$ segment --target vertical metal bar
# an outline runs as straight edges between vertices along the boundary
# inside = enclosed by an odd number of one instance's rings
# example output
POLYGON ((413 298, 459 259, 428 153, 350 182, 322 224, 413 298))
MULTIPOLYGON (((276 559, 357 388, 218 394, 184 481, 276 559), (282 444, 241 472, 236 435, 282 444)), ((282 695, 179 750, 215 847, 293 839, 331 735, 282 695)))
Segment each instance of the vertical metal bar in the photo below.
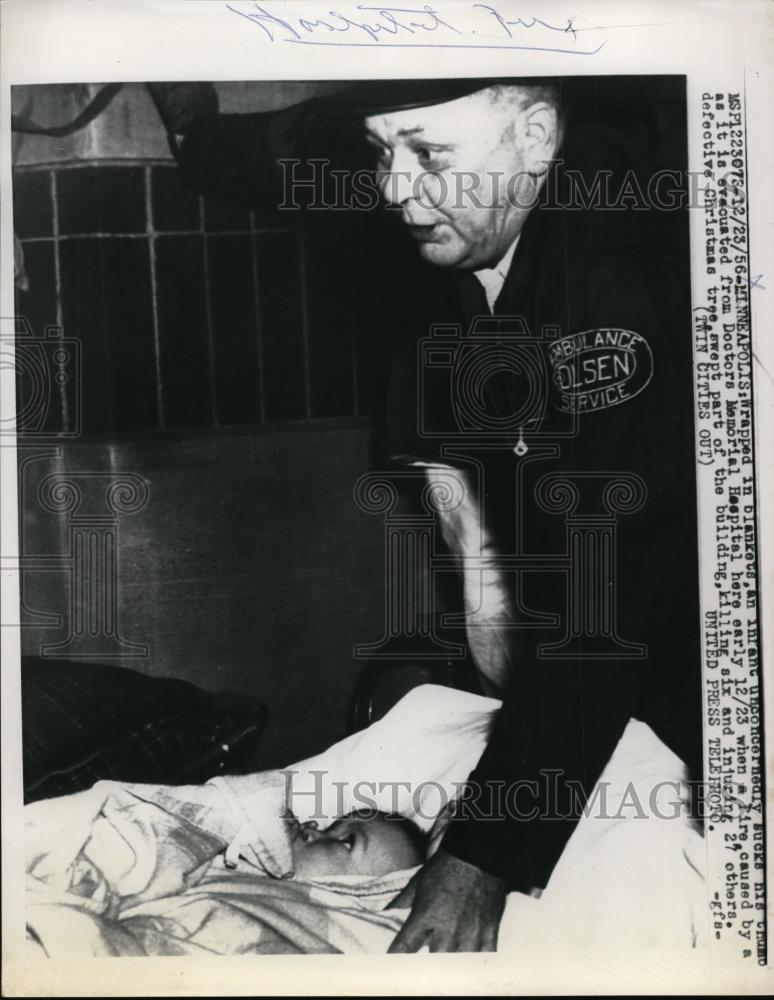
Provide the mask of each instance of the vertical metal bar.
POLYGON ((255 213, 250 211, 250 229, 252 276, 255 319, 255 330, 258 364, 258 385, 260 422, 264 423, 266 418, 264 370, 263 341, 261 306, 260 279, 258 265, 257 240, 255 221, 255 213))
MULTIPOLYGON (((64 333, 60 247, 58 192, 56 176, 56 171, 52 168, 49 172, 49 183, 52 202, 52 225, 54 258, 56 325, 64 333)), ((65 388, 66 383, 62 381, 58 388, 59 405, 63 430, 66 434, 72 429, 71 425, 67 394, 65 388)), ((80 385, 78 389, 82 396, 84 386, 80 385)))
POLYGON ((145 188, 146 234, 149 250, 152 317, 154 348, 154 362, 156 389, 156 404, 157 430, 164 430, 165 426, 161 356, 158 296, 157 262, 156 251, 156 234, 153 217, 151 183, 151 166, 145 166, 145 188))
POLYGON ((358 335, 357 331, 353 331, 351 337, 352 384, 352 415, 355 417, 359 416, 359 398, 358 375, 358 335))
POLYGON ((210 409, 212 426, 216 428, 220 426, 217 396, 217 382, 215 372, 216 361, 215 357, 209 262, 209 234, 205 232, 201 235, 204 279, 205 316, 206 330, 210 402, 210 409))
POLYGON ((303 349, 305 408, 305 415, 307 419, 311 418, 310 352, 309 335, 308 298, 306 250, 306 232, 303 224, 299 224, 297 229, 299 262, 299 275, 301 290, 301 312, 303 349))

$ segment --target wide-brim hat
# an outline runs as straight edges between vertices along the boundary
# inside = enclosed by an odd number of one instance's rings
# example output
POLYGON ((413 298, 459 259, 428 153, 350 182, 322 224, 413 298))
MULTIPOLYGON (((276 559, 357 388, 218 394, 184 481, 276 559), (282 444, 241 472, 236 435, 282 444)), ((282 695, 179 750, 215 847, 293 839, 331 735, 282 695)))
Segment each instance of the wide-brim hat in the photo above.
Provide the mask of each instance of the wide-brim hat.
POLYGON ((364 116, 436 105, 453 101, 480 91, 492 85, 509 82, 524 82, 500 78, 456 78, 369 80, 343 84, 340 90, 321 99, 327 112, 340 115, 364 116))
POLYGON ((272 146, 277 156, 305 156, 313 149, 316 155, 324 155, 327 147, 360 133, 360 125, 364 117, 443 104, 468 96, 495 85, 533 85, 549 82, 547 77, 455 77, 449 78, 367 80, 326 82, 325 92, 286 109, 277 116, 272 125, 272 146))

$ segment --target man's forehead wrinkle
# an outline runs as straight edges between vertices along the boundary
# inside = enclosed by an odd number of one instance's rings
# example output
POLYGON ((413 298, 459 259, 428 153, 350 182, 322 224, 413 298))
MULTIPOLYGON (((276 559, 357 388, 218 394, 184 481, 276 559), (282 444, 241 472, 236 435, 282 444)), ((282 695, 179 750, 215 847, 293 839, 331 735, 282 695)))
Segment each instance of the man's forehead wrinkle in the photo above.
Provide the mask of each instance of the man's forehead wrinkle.
POLYGON ((421 124, 416 124, 411 126, 399 127, 399 123, 392 120, 387 116, 378 116, 380 117, 364 119, 364 128, 365 132, 378 138, 381 138, 382 134, 389 136, 404 138, 424 133, 426 127, 421 124))
POLYGON ((459 109, 463 102, 459 100, 438 105, 431 105, 410 109, 403 109, 364 117, 364 127, 370 131, 380 130, 402 136, 425 131, 429 128, 446 126, 454 120, 455 109, 459 109))
POLYGON ((368 119, 363 124, 362 128, 365 135, 368 136, 379 139, 381 138, 378 131, 376 122, 373 126, 368 124, 368 119))
POLYGON ((495 85, 448 101, 423 105, 413 108, 386 110, 365 116, 363 120, 366 126, 371 122, 390 128, 399 127, 401 121, 410 122, 413 117, 412 127, 423 128, 422 116, 438 117, 458 114, 464 111, 472 110, 477 107, 482 110, 497 109, 514 104, 521 106, 529 98, 529 92, 521 85, 495 85))

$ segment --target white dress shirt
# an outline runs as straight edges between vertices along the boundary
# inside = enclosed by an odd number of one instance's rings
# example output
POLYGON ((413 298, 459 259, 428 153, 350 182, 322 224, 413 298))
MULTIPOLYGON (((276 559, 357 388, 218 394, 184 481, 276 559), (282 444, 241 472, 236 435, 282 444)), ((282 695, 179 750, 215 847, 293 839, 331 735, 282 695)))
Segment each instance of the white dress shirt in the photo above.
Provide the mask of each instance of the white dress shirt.
POLYGON ((493 268, 486 268, 474 271, 473 273, 483 287, 490 312, 493 313, 495 304, 508 274, 516 247, 520 237, 519 233, 497 265, 493 268))

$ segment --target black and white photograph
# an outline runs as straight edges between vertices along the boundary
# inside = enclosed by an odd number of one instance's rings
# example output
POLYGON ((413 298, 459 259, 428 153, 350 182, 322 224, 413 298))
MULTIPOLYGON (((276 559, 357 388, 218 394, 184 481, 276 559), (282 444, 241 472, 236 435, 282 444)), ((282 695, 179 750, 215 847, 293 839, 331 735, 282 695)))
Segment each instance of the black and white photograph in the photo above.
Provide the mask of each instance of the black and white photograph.
MULTIPOLYGON (((197 8, 190 53, 239 37, 232 66, 225 44, 203 65, 148 61, 91 68, 77 52, 3 76, 3 282, 2 329, 4 848, 4 950, 15 970, 8 996, 67 995, 88 983, 92 959, 166 957, 166 965, 93 963, 103 995, 199 995, 194 961, 214 961, 216 992, 267 994, 277 973, 279 992, 609 992, 767 992, 765 659, 766 525, 759 508, 771 486, 759 443, 772 397, 758 329, 770 275, 756 247, 772 203, 750 180, 770 170, 749 151, 773 149, 734 66, 705 88, 696 65, 643 52, 608 25, 612 7, 533 13, 514 3, 364 6, 357 4, 123 4, 127 38, 94 24, 109 53, 142 48, 137 25, 197 8), (346 979, 312 971, 318 955, 337 956, 346 979), (585 956, 592 967, 577 975, 568 956, 585 956), (235 956, 251 965, 220 979, 235 956), (211 11, 212 45, 200 36, 211 11)), ((763 32, 756 67, 771 79, 771 18, 750 3, 763 32)), ((41 24, 57 25, 52 3, 34 3, 41 24)), ((668 8, 643 4, 641 20, 668 8)), ((22 41, 34 30, 11 18, 22 41)))

